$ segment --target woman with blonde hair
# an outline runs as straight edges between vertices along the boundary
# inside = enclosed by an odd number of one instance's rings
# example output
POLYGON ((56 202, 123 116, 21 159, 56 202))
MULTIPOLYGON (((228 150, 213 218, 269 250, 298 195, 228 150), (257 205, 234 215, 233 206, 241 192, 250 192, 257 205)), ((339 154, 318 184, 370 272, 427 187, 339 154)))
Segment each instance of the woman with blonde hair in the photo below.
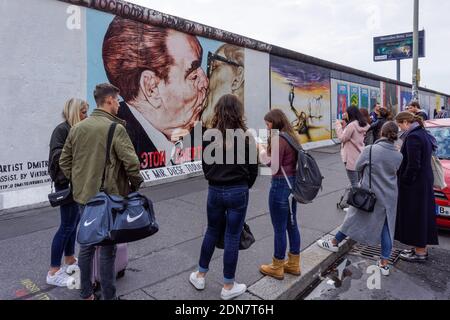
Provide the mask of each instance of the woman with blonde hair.
POLYGON ((260 147, 260 156, 261 162, 269 166, 272 171, 272 178, 271 187, 269 195, 269 209, 274 232, 274 253, 272 259, 272 263, 260 266, 261 273, 279 280, 283 280, 285 272, 298 276, 301 274, 300 267, 300 233, 296 218, 297 204, 295 200, 289 201, 291 191, 287 179, 291 185, 295 185, 295 178, 297 162, 297 152, 283 136, 288 135, 295 142, 300 145, 300 140, 286 116, 284 112, 278 109, 274 109, 267 113, 264 118, 268 130, 270 130, 270 135, 267 149, 260 147), (285 260, 287 245, 286 234, 288 235, 289 241, 289 246, 288 261, 285 260))
MULTIPOLYGON (((68 279, 68 275, 65 271, 69 265, 76 264, 77 260, 74 255, 77 226, 80 218, 78 205, 74 202, 72 203, 60 206, 61 223, 53 239, 51 249, 51 263, 46 280, 49 285, 65 287, 68 279), (64 253, 64 265, 61 267, 61 261, 64 253)), ((71 98, 65 104, 63 114, 64 121, 55 128, 52 134, 50 142, 49 165, 49 173, 56 191, 64 190, 68 187, 69 181, 62 172, 59 166, 59 159, 66 139, 71 128, 79 122, 87 118, 88 106, 87 102, 81 99, 71 98)))

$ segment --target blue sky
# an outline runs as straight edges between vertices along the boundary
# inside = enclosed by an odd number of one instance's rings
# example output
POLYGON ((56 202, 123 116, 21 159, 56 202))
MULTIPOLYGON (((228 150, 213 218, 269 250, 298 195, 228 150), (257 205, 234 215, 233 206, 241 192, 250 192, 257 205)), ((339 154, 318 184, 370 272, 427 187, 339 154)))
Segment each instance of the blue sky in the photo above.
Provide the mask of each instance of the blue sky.
MULTIPOLYGON (((194 21, 310 55, 394 79, 396 75, 396 62, 373 62, 373 37, 397 33, 410 32, 413 27, 413 0, 266 0, 262 1, 252 0, 229 0, 225 1, 209 0, 128 0, 128 1, 159 11, 194 21)), ((450 94, 450 64, 448 58, 450 47, 450 1, 424 0, 420 2, 420 17, 419 28, 426 30, 426 57, 418 62, 422 78, 421 86, 450 94)), ((402 60, 402 81, 411 83, 412 65, 411 60, 402 60)))

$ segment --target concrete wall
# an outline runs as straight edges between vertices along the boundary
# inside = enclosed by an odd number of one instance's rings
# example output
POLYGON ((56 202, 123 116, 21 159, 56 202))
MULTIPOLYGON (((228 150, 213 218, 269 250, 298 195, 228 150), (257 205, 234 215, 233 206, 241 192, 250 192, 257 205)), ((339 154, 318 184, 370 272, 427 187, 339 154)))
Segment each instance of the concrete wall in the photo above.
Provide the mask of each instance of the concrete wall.
MULTIPOLYGON (((0 1, 0 56, 2 57, 0 65, 0 95, 3 101, 0 107, 1 118, 0 135, 0 143, 2 150, 0 154, 0 209, 44 201, 50 188, 47 170, 48 148, 51 132, 55 125, 62 121, 61 113, 65 100, 72 96, 86 97, 86 52, 85 29, 71 30, 67 28, 68 13, 69 5, 60 2, 49 0, 34 1, 30 0, 0 1)), ((77 6, 82 22, 86 9, 77 6)))

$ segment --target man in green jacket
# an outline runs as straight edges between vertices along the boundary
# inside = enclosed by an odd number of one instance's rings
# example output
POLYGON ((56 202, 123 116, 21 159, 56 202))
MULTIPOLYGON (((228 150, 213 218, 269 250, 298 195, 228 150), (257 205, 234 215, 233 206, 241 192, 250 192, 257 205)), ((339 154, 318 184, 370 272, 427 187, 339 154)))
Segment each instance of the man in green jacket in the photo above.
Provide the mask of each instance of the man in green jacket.
MULTIPOLYGON (((72 182, 73 198, 80 206, 82 213, 87 202, 100 191, 102 177, 105 164, 107 139, 109 129, 113 121, 117 123, 112 141, 110 153, 110 161, 107 165, 105 179, 105 191, 110 194, 125 196, 138 189, 143 180, 140 174, 140 164, 130 139, 126 131, 124 121, 116 117, 119 107, 119 90, 110 84, 101 84, 96 86, 94 97, 98 107, 94 110, 89 118, 72 127, 65 144, 60 159, 60 166, 65 176, 72 182)), ((102 293, 105 300, 116 298, 114 266, 116 246, 102 246, 100 272, 102 293)), ((89 300, 94 299, 91 278, 93 256, 95 252, 95 246, 81 246, 79 254, 79 265, 81 273, 81 298, 89 300)))

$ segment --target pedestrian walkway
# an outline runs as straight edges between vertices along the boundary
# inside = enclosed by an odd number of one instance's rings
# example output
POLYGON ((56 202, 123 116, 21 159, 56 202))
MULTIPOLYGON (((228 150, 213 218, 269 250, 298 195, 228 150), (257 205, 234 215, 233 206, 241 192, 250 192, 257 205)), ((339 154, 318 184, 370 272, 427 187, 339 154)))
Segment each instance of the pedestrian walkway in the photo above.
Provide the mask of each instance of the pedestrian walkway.
MULTIPOLYGON (((199 300, 220 299, 223 250, 216 249, 207 277, 205 290, 197 291, 188 281, 190 273, 196 270, 203 236, 206 229, 206 206, 207 184, 203 177, 199 177, 167 185, 162 185, 141 190, 155 202, 155 209, 160 230, 156 235, 141 241, 129 244, 129 263, 124 277, 117 281, 117 294, 127 299, 180 299, 199 300)), ((0 216, 0 283, 0 299, 78 299, 78 291, 64 288, 56 288, 46 284, 45 276, 48 269, 51 241, 59 221, 59 212, 53 207, 0 216)), ((283 291, 289 289, 291 283, 296 281, 295 277, 287 276, 285 280, 278 282, 272 279, 265 279, 258 269, 261 264, 271 260, 273 248, 273 232, 268 211, 268 193, 270 186, 270 177, 260 176, 250 194, 247 220, 256 238, 256 242, 250 249, 240 252, 236 275, 236 281, 247 284, 249 290, 242 298, 249 299, 286 298, 283 291)), ((298 206, 298 221, 301 228, 302 251, 314 244, 317 239, 330 232, 340 225, 344 217, 344 213, 336 209, 336 203, 347 184, 347 178, 339 154, 339 145, 318 150, 312 152, 325 176, 323 189, 313 204, 298 206)), ((316 260, 302 261, 305 270, 313 270, 314 264, 331 258, 326 254, 322 258, 315 255, 316 260)))

